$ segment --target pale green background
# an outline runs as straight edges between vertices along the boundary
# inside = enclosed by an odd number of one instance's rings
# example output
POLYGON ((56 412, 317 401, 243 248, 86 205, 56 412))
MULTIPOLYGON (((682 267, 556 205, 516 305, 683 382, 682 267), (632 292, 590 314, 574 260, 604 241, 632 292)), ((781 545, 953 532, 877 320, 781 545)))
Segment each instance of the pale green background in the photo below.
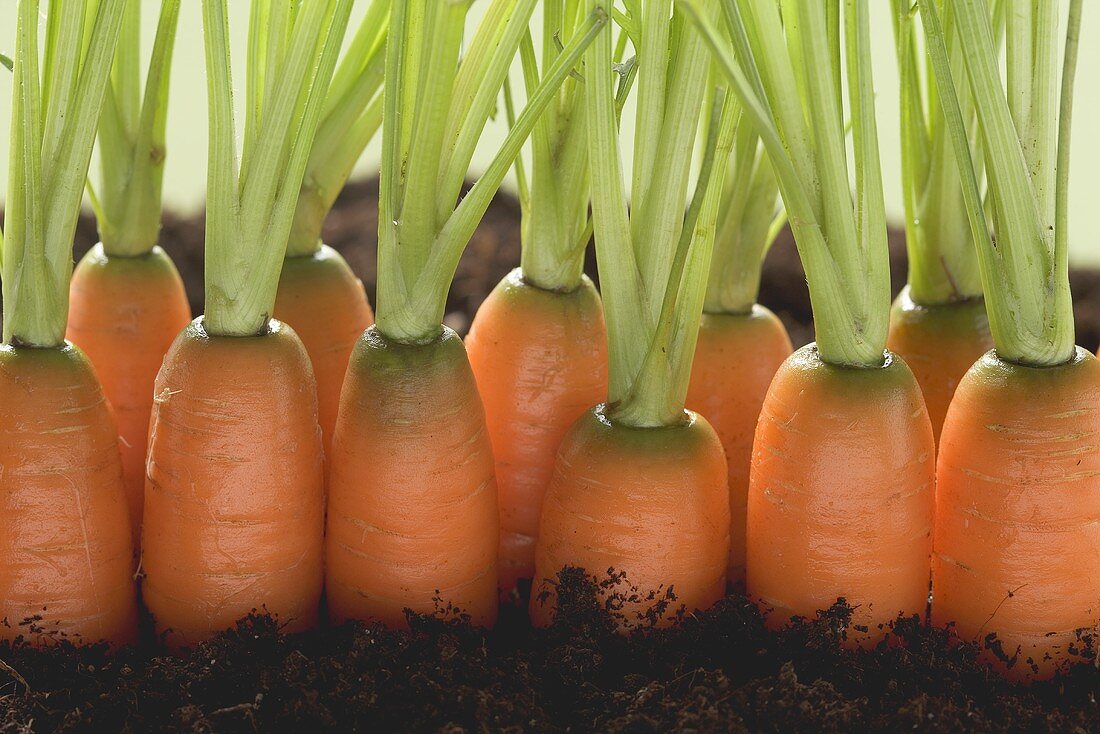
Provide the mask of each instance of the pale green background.
MULTIPOLYGON (((203 62, 200 0, 183 0, 175 60, 168 134, 169 145, 165 190, 168 206, 178 211, 194 211, 202 206, 205 188, 206 140, 206 97, 203 62)), ((1100 254, 1089 219, 1100 204, 1100 93, 1096 71, 1100 66, 1100 45, 1092 32, 1100 28, 1100 3, 1086 2, 1074 122, 1071 210, 1072 255, 1077 262, 1100 263, 1100 254)), ((873 2, 872 15, 877 104, 888 210, 894 222, 900 221, 902 209, 899 176, 898 109, 896 68, 888 0, 867 0, 873 2)), ((0 200, 7 180, 7 147, 11 86, 10 75, 0 68, 0 200)), ((234 45, 236 86, 240 90, 243 79, 240 62, 242 57, 247 23, 248 0, 230 0, 230 22, 234 45)), ((13 48, 16 0, 0 0, 0 50, 10 54, 13 48)), ((490 124, 474 163, 475 172, 485 165, 506 130, 500 121, 490 124)), ((358 173, 364 176, 377 172, 378 142, 367 150, 359 164, 358 173)), ((146 0, 146 43, 151 43, 159 2, 146 0)), ((476 21, 488 0, 475 0, 471 23, 476 21)), ((366 9, 367 0, 357 0, 353 25, 366 9)), ((632 127, 629 114, 624 121, 624 135, 630 136, 632 127)))

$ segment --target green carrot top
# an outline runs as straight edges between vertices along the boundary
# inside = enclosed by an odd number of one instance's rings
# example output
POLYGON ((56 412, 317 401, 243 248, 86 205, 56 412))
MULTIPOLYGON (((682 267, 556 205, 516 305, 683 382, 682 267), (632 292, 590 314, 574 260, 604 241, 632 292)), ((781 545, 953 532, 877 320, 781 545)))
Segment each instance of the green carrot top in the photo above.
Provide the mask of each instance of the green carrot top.
POLYGON ((131 256, 148 253, 157 243, 161 226, 161 197, 166 151, 165 137, 170 69, 181 0, 162 0, 158 25, 143 93, 141 88, 140 33, 141 0, 127 0, 122 29, 100 118, 98 131, 101 177, 98 190, 89 181, 88 191, 96 216, 101 242, 108 255, 131 256))
MULTIPOLYGON (((717 231, 704 306, 704 312, 715 314, 749 314, 758 298, 764 258, 786 221, 786 211, 777 206, 778 187, 771 164, 760 142, 759 135, 746 115, 738 110, 736 131, 731 153, 727 162, 728 169, 720 201, 717 231)), ((729 104, 737 103, 731 90, 724 90, 729 104)), ((708 137, 719 131, 707 130, 708 137)), ((726 85, 713 84, 713 88, 726 85)))
POLYGON ((950 0, 941 10, 938 3, 921 0, 920 11, 928 35, 928 48, 961 178, 963 196, 978 254, 991 331, 998 355, 1006 361, 1037 367, 1064 364, 1075 355, 1073 314, 1068 275, 1068 191, 1070 126, 1082 2, 1071 0, 1059 93, 1057 35, 1059 4, 1045 0, 1014 2, 1005 20, 1007 78, 1003 84, 999 69, 994 19, 985 0, 950 0), (952 60, 962 58, 976 115, 989 190, 988 217, 978 188, 981 171, 968 146, 963 106, 952 69, 952 60), (951 43, 956 36, 966 42, 951 43))
POLYGON ((315 134, 294 216, 286 256, 309 256, 319 249, 324 221, 362 153, 379 128, 382 117, 382 97, 380 93, 383 79, 386 38, 391 0, 372 0, 332 79, 320 122, 315 134))
POLYGON ((461 55, 465 21, 471 2, 424 3, 394 0, 386 56, 383 120, 383 149, 380 186, 377 327, 386 337, 400 342, 421 343, 435 338, 440 332, 448 289, 460 256, 500 184, 541 114, 554 100, 588 44, 609 17, 601 3, 581 21, 571 39, 549 67, 484 174, 459 202, 471 158, 515 55, 525 36, 537 0, 493 0, 466 51, 461 55))
MULTIPOLYGON (((531 155, 530 180, 521 156, 515 160, 522 214, 521 227, 521 269, 527 282, 547 290, 570 291, 578 286, 582 276, 585 252, 592 235, 589 207, 589 178, 583 84, 579 74, 574 74, 563 83, 559 93, 536 123, 529 140, 531 155)), ((542 4, 543 21, 541 59, 537 55, 529 33, 519 49, 526 91, 530 95, 538 87, 540 68, 549 69, 565 49, 562 44, 575 36, 589 13, 583 0, 545 0, 542 4)), ((633 58, 620 64, 619 72, 625 78, 618 95, 620 111, 637 69, 633 58)), ((512 90, 506 79, 505 104, 510 123, 514 124, 512 90)), ((620 60, 626 48, 627 34, 622 32, 616 50, 616 58, 620 60)))
POLYGON ((767 149, 806 271, 815 320, 817 346, 822 359, 831 364, 867 367, 882 365, 888 327, 890 295, 885 213, 873 99, 867 2, 860 0, 842 0, 814 0, 722 0, 725 33, 720 33, 698 9, 699 2, 684 1, 767 149), (852 150, 846 150, 845 100, 852 130, 852 150), (848 163, 849 151, 854 162, 854 181, 848 163))
MULTIPOLYGON (((681 422, 704 297, 723 178, 734 135, 736 109, 719 93, 707 115, 716 134, 709 137, 696 187, 685 213, 694 145, 708 77, 708 59, 702 40, 688 28, 682 11, 667 0, 645 3, 629 2, 618 19, 638 51, 638 99, 631 196, 628 203, 620 156, 612 44, 609 32, 602 32, 587 54, 585 69, 585 114, 587 119, 594 233, 608 330, 610 366, 607 414, 612 420, 639 427, 667 426, 681 422)), ((702 12, 711 12, 717 3, 707 2, 702 12)))
POLYGON ((41 6, 38 0, 19 0, 17 14, 9 174, 4 233, 0 240, 0 272, 3 282, 4 310, 3 343, 43 348, 63 345, 68 312, 69 282, 73 268, 72 246, 78 215, 113 56, 123 20, 126 0, 110 0, 72 5, 49 4, 46 14, 45 47, 40 61, 38 20, 41 6))
POLYGON ((228 37, 228 0, 203 0, 203 11, 209 105, 210 138, 206 230, 206 302, 204 322, 207 333, 224 336, 249 336, 264 332, 273 310, 280 273, 303 178, 353 0, 252 0, 249 32, 244 140, 239 165, 237 159, 228 37))
MULTIPOLYGON (((933 73, 929 65, 920 63, 923 35, 917 19, 916 6, 906 0, 894 0, 894 26, 901 88, 900 103, 902 178, 908 258, 908 284, 911 298, 917 305, 932 306, 980 297, 982 290, 976 249, 965 208, 959 205, 962 195, 958 166, 933 73)), ((973 103, 968 93, 959 97, 971 147, 976 149, 973 103)), ((957 34, 951 34, 952 74, 957 83, 965 83, 965 70, 957 52, 960 40, 957 34)))

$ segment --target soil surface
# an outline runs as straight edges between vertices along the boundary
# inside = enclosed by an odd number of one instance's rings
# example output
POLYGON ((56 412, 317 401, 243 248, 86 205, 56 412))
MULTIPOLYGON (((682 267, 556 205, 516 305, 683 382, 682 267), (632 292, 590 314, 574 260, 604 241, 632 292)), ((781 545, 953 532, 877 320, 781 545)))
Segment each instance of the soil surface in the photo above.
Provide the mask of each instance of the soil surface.
MULTIPOLYGON (((614 579, 590 579, 567 569, 559 580, 559 617, 551 630, 531 630, 521 609, 506 609, 493 633, 426 618, 413 618, 408 633, 354 624, 285 637, 271 618, 256 617, 182 657, 162 654, 153 642, 112 654, 101 646, 76 648, 64 642, 44 650, 0 643, 0 732, 51 731, 572 731, 1100 731, 1100 668, 1083 664, 1059 680, 1026 687, 1012 686, 975 662, 976 651, 914 620, 900 620, 889 638, 875 650, 855 652, 839 648, 850 611, 842 603, 781 633, 768 632, 754 604, 736 594, 671 630, 641 629, 629 640, 613 633, 614 613, 596 601, 597 584, 613 585, 614 579)), ((503 198, 495 203, 463 259, 448 304, 448 324, 464 333, 473 310, 499 279, 518 262, 519 206, 503 198)), ((327 223, 326 242, 342 252, 373 294, 376 234, 375 183, 350 185, 327 223)), ((781 315, 797 345, 813 338, 804 278, 788 234, 768 255, 760 301, 781 315)), ((181 269, 196 313, 202 312, 202 220, 167 218, 162 242, 181 269)), ((1100 273, 1074 272, 1073 278, 1079 344, 1091 349, 1100 341, 1100 273)), ((892 237, 895 287, 904 283, 904 256, 900 235, 892 237)), ((94 225, 81 220, 77 257, 95 240, 94 225)))

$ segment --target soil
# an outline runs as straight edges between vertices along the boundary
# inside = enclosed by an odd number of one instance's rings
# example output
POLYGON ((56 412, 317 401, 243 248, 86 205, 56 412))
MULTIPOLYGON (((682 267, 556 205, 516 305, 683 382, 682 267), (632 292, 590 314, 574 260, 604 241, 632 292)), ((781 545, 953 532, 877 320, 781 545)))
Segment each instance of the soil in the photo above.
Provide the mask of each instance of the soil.
MULTIPOLYGON (((430 618, 411 618, 407 633, 356 624, 282 636, 275 620, 257 615, 184 656, 165 656, 152 641, 111 654, 102 646, 77 648, 63 641, 45 650, 0 643, 0 732, 51 731, 562 731, 1100 731, 1100 667, 1083 663, 1061 679, 1025 687, 1011 685, 976 663, 976 650, 912 619, 899 620, 887 640, 873 651, 849 651, 839 648, 850 612, 841 599, 833 608, 780 633, 767 631, 755 606, 737 593, 672 629, 641 628, 630 639, 614 634, 614 606, 597 603, 597 585, 630 594, 620 577, 592 579, 567 568, 559 579, 559 618, 550 630, 532 630, 520 608, 508 608, 492 633, 430 618)), ((460 266, 448 305, 448 323, 461 332, 481 299, 518 260, 519 206, 505 198, 495 202, 460 266)), ((377 186, 368 182, 350 185, 329 220, 325 239, 345 256, 373 294, 377 186)), ((797 345, 810 340, 812 328, 804 278, 788 235, 777 243, 766 263, 760 301, 781 315, 797 345)), ((201 219, 167 218, 162 241, 185 277, 195 312, 201 312, 201 219)), ((1079 343, 1091 348, 1100 340, 1100 273, 1073 272, 1079 343)), ((899 234, 892 236, 894 283, 904 282, 904 254, 899 234)), ((77 257, 94 241, 94 226, 81 220, 77 257)))

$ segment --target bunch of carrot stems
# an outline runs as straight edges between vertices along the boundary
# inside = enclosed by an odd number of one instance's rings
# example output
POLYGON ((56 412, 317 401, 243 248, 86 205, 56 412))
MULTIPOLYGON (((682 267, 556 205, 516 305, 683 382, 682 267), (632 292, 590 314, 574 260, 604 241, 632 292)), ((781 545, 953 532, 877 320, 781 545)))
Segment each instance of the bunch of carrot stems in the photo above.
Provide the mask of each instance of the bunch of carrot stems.
POLYGON ((234 117, 228 0, 202 0, 209 110, 205 313, 192 321, 182 281, 159 241, 171 65, 181 0, 161 0, 150 54, 142 54, 140 0, 87 0, 74 12, 18 0, 10 166, 0 261, 4 309, 0 375, 0 610, 4 637, 132 643, 137 635, 138 593, 170 648, 195 645, 255 609, 274 614, 289 632, 354 618, 405 627, 411 614, 438 614, 492 627, 502 604, 527 604, 534 625, 554 622, 557 572, 568 565, 626 580, 632 591, 599 584, 621 630, 674 623, 735 589, 755 600, 773 627, 845 600, 855 609, 846 645, 876 646, 901 615, 927 619, 985 647, 989 664, 1019 681, 1062 673, 1093 647, 1081 642, 1100 620, 1100 362, 1074 342, 1068 275, 1068 144, 1083 0, 896 0, 890 5, 900 82, 901 176, 910 271, 892 308, 868 4, 851 0, 490 0, 475 24, 470 4, 371 0, 350 34, 353 0, 251 0, 248 18, 243 126, 234 117), (521 260, 481 305, 464 340, 443 324, 448 291, 463 251, 511 170, 522 208, 521 260), (381 131, 376 313, 347 261, 324 243, 324 221, 365 149, 381 131), (795 351, 780 319, 757 301, 764 258, 788 222, 805 269, 817 339, 795 351), (72 239, 85 187, 102 241, 72 270, 72 239), (495 115, 508 130, 471 186, 471 164, 495 115), (584 271, 593 242, 600 289, 584 271), (619 136, 626 114, 635 116, 630 148, 619 136), (85 182, 97 140, 101 175, 85 182))

